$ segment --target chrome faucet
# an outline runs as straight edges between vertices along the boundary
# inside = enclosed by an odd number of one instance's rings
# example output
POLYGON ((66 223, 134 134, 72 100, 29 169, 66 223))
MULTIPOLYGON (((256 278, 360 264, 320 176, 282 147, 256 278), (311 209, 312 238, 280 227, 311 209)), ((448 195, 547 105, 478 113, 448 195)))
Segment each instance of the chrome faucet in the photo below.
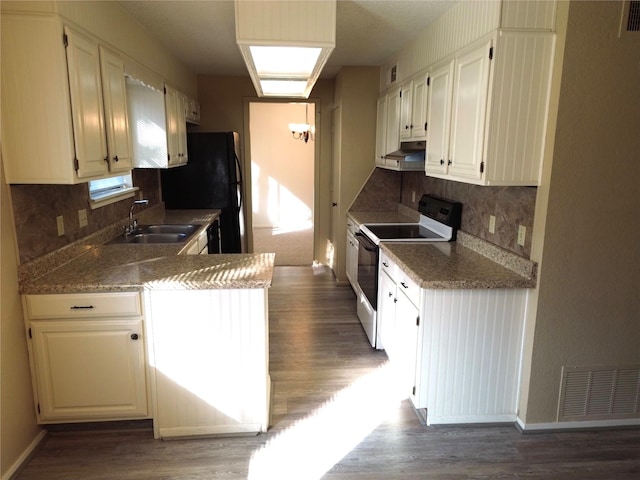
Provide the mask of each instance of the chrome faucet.
POLYGON ((137 225, 137 219, 133 219, 133 211, 136 205, 148 204, 149 203, 148 199, 143 199, 139 200, 135 200, 132 204, 130 208, 129 215, 129 225, 124 227, 125 235, 131 234, 136 229, 137 225))

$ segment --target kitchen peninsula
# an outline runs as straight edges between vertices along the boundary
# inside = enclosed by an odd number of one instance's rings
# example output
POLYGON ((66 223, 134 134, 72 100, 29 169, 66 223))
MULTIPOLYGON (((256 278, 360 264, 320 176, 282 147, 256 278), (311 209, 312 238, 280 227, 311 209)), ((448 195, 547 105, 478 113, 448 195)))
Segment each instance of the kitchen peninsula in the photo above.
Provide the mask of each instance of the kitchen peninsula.
POLYGON ((185 244, 105 244, 122 230, 118 224, 44 258, 25 265, 20 274, 38 423, 60 423, 153 418, 155 438, 266 432, 269 415, 270 379, 268 369, 268 289, 271 283, 274 261, 274 254, 183 255, 195 240, 219 215, 219 211, 168 211, 157 207, 149 209, 143 222, 158 224, 193 224, 201 226, 185 244))

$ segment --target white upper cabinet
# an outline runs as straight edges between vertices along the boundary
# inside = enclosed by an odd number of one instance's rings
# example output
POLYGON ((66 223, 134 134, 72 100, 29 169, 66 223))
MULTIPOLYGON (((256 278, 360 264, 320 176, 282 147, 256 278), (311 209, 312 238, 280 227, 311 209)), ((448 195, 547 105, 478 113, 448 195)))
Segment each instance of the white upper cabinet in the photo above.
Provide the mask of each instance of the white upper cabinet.
POLYGON ((427 149, 425 171, 426 175, 480 185, 538 185, 544 145, 544 133, 548 109, 551 68, 555 37, 552 33, 537 32, 499 31, 460 51, 434 68, 430 81, 428 116, 427 149))
POLYGON ((428 74, 421 74, 419 77, 406 83, 402 86, 401 93, 400 138, 401 141, 420 141, 426 139, 426 123, 427 101, 427 84, 428 74))
POLYGON ((105 121, 109 167, 111 172, 128 171, 132 169, 131 143, 130 139, 124 66, 122 59, 117 55, 100 46, 100 58, 105 116, 105 121))
POLYGON ((452 175, 473 180, 479 180, 484 170, 482 149, 487 107, 490 58, 492 58, 491 41, 481 46, 457 57, 454 66, 453 93, 451 119, 451 133, 449 159, 451 163, 448 172, 452 175))
POLYGON ((100 66, 98 44, 86 38, 65 27, 64 39, 66 46, 66 50, 73 126, 78 177, 82 178, 100 176, 108 173, 108 162, 100 66))
POLYGON ((185 96, 169 85, 165 85, 165 104, 167 128, 168 162, 169 166, 177 166, 187 163, 186 132, 185 96))
POLYGON ((385 149, 385 154, 393 152, 399 149, 400 143, 400 123, 401 105, 400 88, 396 88, 387 93, 386 122, 385 149))
POLYGON ((427 120, 428 121, 427 144, 425 159, 425 169, 427 173, 445 174, 448 168, 451 106, 452 97, 453 59, 434 70, 430 78, 427 120))
POLYGON ((375 161, 376 166, 384 166, 385 162, 386 146, 386 136, 387 100, 386 95, 379 98, 377 102, 376 136, 375 161))
POLYGON ((63 25, 62 19, 54 15, 27 15, 3 13, 2 18, 2 151, 7 183, 52 184, 74 184, 103 177, 114 172, 130 169, 129 148, 123 80, 111 67, 101 71, 100 49, 97 41, 63 25), (119 162, 112 161, 116 155, 119 162))

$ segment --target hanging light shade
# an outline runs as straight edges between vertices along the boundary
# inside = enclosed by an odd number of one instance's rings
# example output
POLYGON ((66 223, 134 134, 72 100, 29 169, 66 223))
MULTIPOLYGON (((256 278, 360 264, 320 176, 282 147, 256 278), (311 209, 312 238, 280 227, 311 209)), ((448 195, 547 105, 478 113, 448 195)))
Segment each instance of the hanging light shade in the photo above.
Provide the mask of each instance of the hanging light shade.
POLYGON ((281 0, 235 0, 236 40, 257 93, 261 97, 284 97, 307 98, 311 91, 335 45, 336 19, 336 0, 293 1, 281 0))

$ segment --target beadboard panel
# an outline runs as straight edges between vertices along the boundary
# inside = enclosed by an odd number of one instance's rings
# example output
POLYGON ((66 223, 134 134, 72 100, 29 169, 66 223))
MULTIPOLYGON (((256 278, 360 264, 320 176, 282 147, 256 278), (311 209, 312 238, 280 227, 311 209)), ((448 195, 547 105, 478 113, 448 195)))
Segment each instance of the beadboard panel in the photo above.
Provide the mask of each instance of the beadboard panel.
POLYGON ((539 173, 545 142, 546 121, 548 110, 552 63, 555 40, 555 34, 551 33, 500 31, 497 44, 492 93, 489 103, 491 109, 487 121, 491 127, 487 145, 487 182, 492 185, 513 184, 515 178, 523 185, 535 185, 539 180, 539 173), (517 92, 517 94, 507 94, 507 92, 517 92))
POLYGON ((195 291, 147 291, 147 309, 150 320, 152 344, 150 359, 156 392, 156 411, 153 418, 157 436, 162 437, 266 431, 268 419, 268 397, 269 393, 268 358, 267 294, 265 289, 223 289, 195 291))
POLYGON ((501 28, 525 29, 544 30, 553 31, 555 24, 557 1, 539 0, 517 1, 510 0, 502 2, 502 13, 501 28))
POLYGON ((500 2, 492 1, 476 1, 472 2, 461 2, 449 10, 435 22, 428 26, 390 60, 386 68, 382 68, 383 74, 381 86, 382 91, 389 86, 388 75, 384 75, 394 64, 398 64, 398 71, 397 82, 401 82, 413 74, 433 64, 487 34, 499 27, 500 17, 500 2))
POLYGON ((427 408, 427 424, 515 421, 516 414, 525 308, 527 299, 527 290, 425 290, 424 295, 424 323, 420 383, 416 408, 427 408))
POLYGON ((235 3, 236 25, 236 38, 244 43, 251 41, 255 44, 272 45, 281 42, 287 44, 296 43, 302 45, 309 43, 315 46, 325 45, 330 46, 335 45, 336 17, 336 0, 326 0, 310 2, 269 2, 245 0, 235 3))
POLYGON ((56 2, 55 7, 61 15, 101 39, 101 43, 106 43, 163 77, 166 81, 185 93, 195 96, 197 92, 197 83, 196 76, 189 71, 182 62, 171 55, 166 48, 151 36, 143 26, 115 2, 56 2))

